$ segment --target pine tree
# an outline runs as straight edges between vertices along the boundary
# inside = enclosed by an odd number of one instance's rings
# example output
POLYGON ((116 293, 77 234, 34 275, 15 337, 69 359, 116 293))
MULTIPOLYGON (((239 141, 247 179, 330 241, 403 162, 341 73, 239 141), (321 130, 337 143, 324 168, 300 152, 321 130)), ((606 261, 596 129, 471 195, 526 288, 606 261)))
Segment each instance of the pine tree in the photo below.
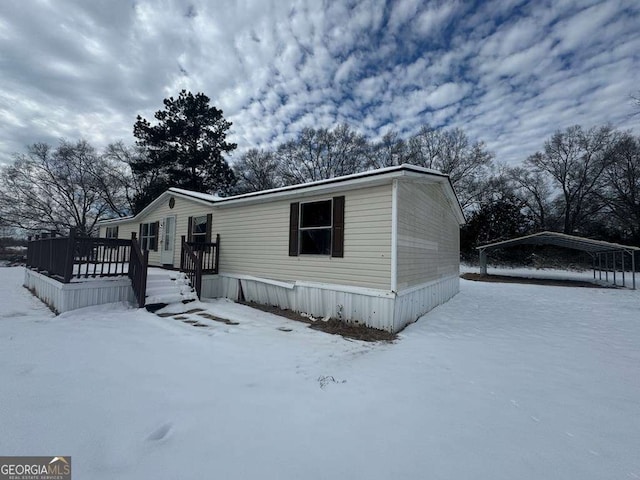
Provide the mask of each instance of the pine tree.
POLYGON ((138 182, 147 186, 136 199, 136 211, 139 211, 151 202, 159 193, 172 186, 202 192, 227 194, 235 183, 235 175, 223 156, 234 150, 238 145, 226 141, 227 133, 232 124, 223 118, 223 111, 209 105, 210 99, 203 93, 195 94, 182 90, 176 100, 172 97, 164 100, 164 110, 157 111, 154 116, 158 123, 154 125, 139 115, 134 126, 134 135, 137 140, 136 144, 145 150, 146 156, 135 160, 131 165, 132 171, 138 182))

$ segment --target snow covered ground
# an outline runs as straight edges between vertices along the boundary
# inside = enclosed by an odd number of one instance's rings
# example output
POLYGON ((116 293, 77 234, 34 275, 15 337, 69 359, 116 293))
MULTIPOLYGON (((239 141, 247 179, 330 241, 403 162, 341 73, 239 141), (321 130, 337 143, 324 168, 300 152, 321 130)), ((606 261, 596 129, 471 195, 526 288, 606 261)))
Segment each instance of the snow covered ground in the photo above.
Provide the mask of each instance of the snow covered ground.
POLYGON ((460 294, 403 331, 394 344, 366 344, 308 329, 305 325, 222 300, 203 304, 214 315, 240 323, 234 326, 212 321, 210 328, 200 328, 118 304, 84 309, 55 317, 21 286, 22 268, 0 268, 0 455, 73 455, 74 478, 106 479, 247 478, 288 479, 567 479, 640 478, 640 292, 462 281, 460 294))
MULTIPOLYGON (((580 270, 558 269, 521 267, 515 268, 488 265, 487 272, 490 275, 499 275, 541 279, 568 280, 594 282, 594 277, 593 270, 589 269, 585 270, 580 270)), ((611 285, 614 279, 612 270, 608 272, 608 278, 606 271, 596 272, 596 280, 604 285, 608 281, 611 285)), ((461 264, 460 270, 462 274, 468 272, 475 273, 479 273, 479 267, 475 265, 461 264)), ((624 285, 631 288, 632 284, 632 274, 630 270, 626 270, 624 280, 624 285)), ((616 285, 622 287, 623 283, 622 273, 619 269, 616 273, 616 285)), ((640 272, 636 272, 636 286, 640 289, 640 272)))

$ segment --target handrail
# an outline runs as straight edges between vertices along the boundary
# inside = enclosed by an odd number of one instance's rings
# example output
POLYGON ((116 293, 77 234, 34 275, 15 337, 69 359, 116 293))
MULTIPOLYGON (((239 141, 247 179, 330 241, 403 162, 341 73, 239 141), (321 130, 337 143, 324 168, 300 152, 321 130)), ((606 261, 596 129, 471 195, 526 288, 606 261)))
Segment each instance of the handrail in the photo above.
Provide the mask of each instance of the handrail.
POLYGON ((193 286, 199 299, 201 295, 202 285, 202 270, 203 272, 202 263, 203 257, 201 249, 196 250, 186 241, 185 236, 182 236, 181 265, 181 270, 186 274, 190 281, 192 286, 193 286))

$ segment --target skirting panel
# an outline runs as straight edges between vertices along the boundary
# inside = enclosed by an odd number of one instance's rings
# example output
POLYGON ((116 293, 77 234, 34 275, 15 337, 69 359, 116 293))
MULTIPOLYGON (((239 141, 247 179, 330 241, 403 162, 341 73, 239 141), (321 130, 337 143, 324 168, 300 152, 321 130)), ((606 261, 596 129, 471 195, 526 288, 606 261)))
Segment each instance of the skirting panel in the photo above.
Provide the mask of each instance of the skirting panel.
POLYGON ((84 282, 64 284, 32 270, 25 269, 25 275, 24 286, 34 292, 37 297, 58 313, 62 313, 68 311, 90 306, 118 302, 126 302, 135 303, 135 297, 129 278, 106 280, 92 280, 84 282))
POLYGON ((404 328, 406 325, 415 321, 421 316, 428 312, 437 306, 443 304, 459 292, 459 275, 455 275, 407 289, 398 293, 395 301, 394 318, 394 331, 398 331, 404 328))
POLYGON ((397 294, 393 292, 335 285, 300 283, 290 283, 252 277, 222 274, 203 277, 203 297, 210 298, 225 297, 235 301, 240 298, 240 290, 244 300, 309 314, 319 318, 330 317, 342 320, 348 323, 363 324, 377 329, 397 332, 435 307, 447 301, 459 291, 459 279, 457 275, 407 289, 397 294))
POLYGON ((201 298, 228 298, 232 300, 237 301, 239 297, 239 282, 237 278, 233 278, 221 275, 203 275, 202 280, 202 289, 201 298))

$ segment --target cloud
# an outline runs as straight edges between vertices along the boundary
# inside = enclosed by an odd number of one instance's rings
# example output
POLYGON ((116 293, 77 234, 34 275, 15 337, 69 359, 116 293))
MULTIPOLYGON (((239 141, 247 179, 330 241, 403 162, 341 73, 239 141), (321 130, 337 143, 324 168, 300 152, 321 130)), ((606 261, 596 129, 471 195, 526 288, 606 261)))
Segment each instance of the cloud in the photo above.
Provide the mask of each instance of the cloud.
POLYGON ((640 66, 640 5, 614 0, 576 0, 456 2, 407 0, 388 2, 381 0, 318 2, 307 0, 183 1, 179 0, 88 2, 80 0, 39 1, 35 2, 0 2, 0 67, 4 75, 0 96, 0 163, 33 142, 85 138, 99 147, 119 139, 133 144, 132 129, 137 114, 152 119, 165 97, 177 94, 181 88, 205 92, 233 123, 231 138, 242 149, 271 148, 293 137, 304 127, 331 127, 343 122, 376 139, 392 128, 407 137, 425 124, 462 128, 474 139, 485 141, 501 160, 517 164, 540 147, 554 131, 578 123, 587 126, 608 123, 640 134, 640 125, 628 95, 638 90, 636 77, 640 66))

